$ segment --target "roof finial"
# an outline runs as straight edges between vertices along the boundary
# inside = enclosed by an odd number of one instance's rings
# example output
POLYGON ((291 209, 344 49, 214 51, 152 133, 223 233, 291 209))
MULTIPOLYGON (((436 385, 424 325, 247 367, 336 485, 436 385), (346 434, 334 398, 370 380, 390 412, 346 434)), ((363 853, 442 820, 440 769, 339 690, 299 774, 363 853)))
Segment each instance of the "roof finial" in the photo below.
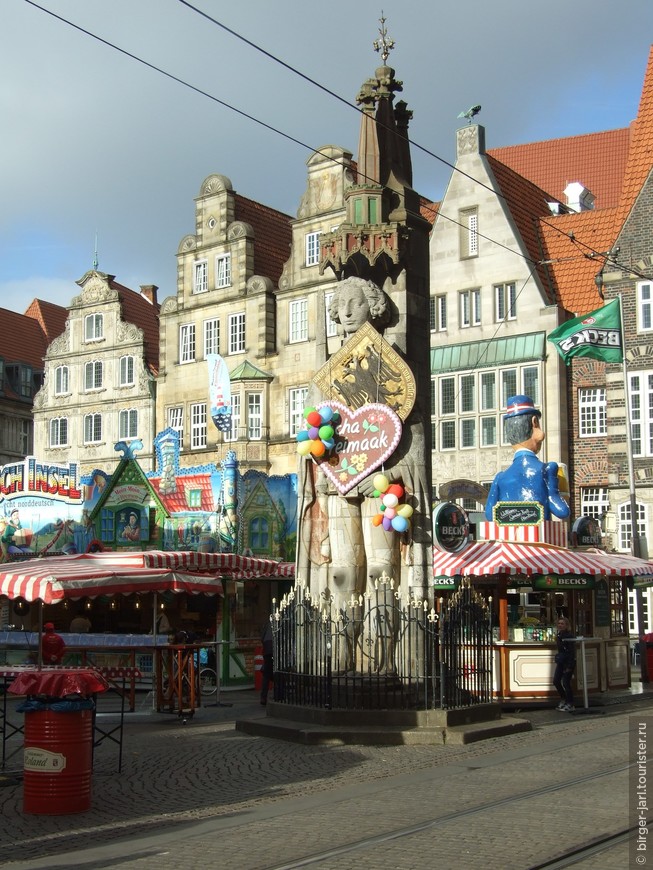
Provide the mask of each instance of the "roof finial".
POLYGON ((94 251, 93 270, 97 271, 99 263, 98 260, 98 254, 97 235, 97 231, 96 229, 95 236, 95 246, 94 251))
POLYGON ((387 31, 385 25, 386 19, 383 14, 383 10, 382 10, 380 19, 381 27, 379 28, 380 38, 374 41, 373 45, 375 52, 380 52, 384 65, 385 65, 391 51, 395 45, 394 40, 387 38, 387 31))

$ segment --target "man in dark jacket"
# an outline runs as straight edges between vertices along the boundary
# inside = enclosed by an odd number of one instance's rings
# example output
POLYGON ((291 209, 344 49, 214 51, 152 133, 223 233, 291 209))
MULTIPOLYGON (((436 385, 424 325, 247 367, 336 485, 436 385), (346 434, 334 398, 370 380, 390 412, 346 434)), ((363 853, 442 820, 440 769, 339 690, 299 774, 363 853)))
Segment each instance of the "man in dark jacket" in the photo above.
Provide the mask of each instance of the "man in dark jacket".
POLYGON ((559 694, 561 699, 556 709, 571 713, 574 709, 574 700, 571 685, 571 681, 576 662, 576 653, 574 639, 569 620, 565 617, 559 617, 557 625, 558 629, 557 638, 557 652, 555 658, 556 665, 553 679, 553 683, 559 694))

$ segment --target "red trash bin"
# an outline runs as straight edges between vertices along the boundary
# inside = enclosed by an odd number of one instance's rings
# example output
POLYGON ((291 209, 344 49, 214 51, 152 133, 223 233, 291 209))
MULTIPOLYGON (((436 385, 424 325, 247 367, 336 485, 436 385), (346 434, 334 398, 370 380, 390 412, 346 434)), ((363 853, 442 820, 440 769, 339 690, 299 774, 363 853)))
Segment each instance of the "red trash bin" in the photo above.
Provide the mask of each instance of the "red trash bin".
MULTIPOLYGON (((647 665, 649 677, 650 679, 653 674, 653 633, 645 633, 643 637, 646 649, 645 649, 647 660, 647 665)), ((640 655, 641 653, 644 651, 640 651, 640 655)))
POLYGON ((91 808, 91 792, 93 745, 93 709, 59 711, 47 709, 39 711, 25 711, 24 733, 23 811, 27 813, 55 815, 83 812, 91 808))
POLYGON ((264 661, 263 656, 263 648, 261 644, 255 648, 254 663, 254 686, 256 691, 259 692, 262 690, 263 674, 263 665, 264 661))

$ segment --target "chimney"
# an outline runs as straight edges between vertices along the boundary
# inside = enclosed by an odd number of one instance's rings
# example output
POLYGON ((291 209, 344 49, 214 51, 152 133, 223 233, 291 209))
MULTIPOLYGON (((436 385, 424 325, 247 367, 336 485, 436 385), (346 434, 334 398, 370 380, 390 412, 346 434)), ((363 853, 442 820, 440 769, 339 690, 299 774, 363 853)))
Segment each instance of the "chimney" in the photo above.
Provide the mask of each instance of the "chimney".
POLYGON ((573 182, 568 184, 564 191, 567 200, 567 204, 570 209, 575 212, 579 212, 593 209, 595 197, 581 182, 573 182))
POLYGON ((157 292, 158 288, 157 285, 149 284, 151 285, 140 285, 140 293, 150 304, 155 305, 157 304, 157 292))

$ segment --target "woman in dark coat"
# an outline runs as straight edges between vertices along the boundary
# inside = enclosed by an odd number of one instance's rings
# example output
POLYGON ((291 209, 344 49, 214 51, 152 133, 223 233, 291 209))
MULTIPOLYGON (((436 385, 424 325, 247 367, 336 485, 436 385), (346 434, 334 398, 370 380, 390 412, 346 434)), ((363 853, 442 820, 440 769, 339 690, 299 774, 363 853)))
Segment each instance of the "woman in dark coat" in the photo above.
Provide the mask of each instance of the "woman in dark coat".
POLYGON ((557 638, 557 652, 555 658, 556 665, 553 679, 553 683, 559 694, 561 699, 556 709, 567 712, 574 711, 574 700, 571 685, 572 676, 576 663, 576 652, 569 620, 565 617, 559 617, 557 625, 558 629, 557 638))

